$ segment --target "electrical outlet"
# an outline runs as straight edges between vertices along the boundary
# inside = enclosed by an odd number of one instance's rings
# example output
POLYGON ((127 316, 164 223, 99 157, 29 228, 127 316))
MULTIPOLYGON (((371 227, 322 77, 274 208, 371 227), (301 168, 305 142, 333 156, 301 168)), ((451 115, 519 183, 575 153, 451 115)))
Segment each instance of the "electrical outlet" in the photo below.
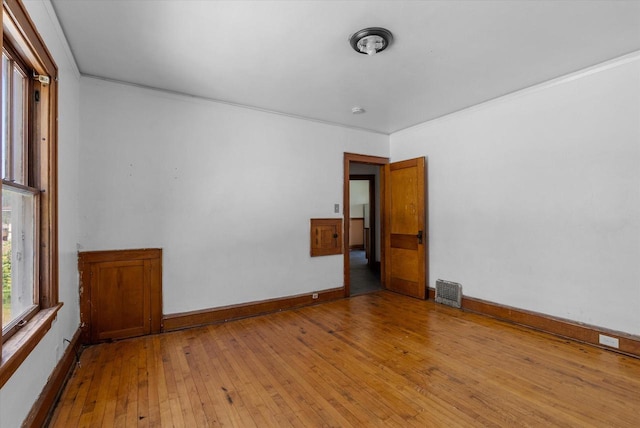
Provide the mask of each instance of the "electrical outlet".
POLYGON ((319 296, 318 293, 313 293, 312 295, 312 299, 318 299, 319 296))
POLYGON ((617 338, 612 337, 600 334, 599 335, 599 343, 606 346, 618 349, 619 347, 619 339, 617 338))

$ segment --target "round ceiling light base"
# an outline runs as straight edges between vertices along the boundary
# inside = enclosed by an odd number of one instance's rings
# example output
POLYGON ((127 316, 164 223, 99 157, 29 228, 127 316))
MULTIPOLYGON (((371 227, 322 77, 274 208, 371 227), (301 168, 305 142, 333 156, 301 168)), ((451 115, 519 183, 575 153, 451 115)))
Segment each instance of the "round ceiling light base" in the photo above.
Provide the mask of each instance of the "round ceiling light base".
POLYGON ((352 47, 355 51, 362 54, 373 55, 386 49, 390 45, 393 40, 393 35, 389 30, 378 27, 370 27, 359 31, 350 36, 349 40, 352 47))

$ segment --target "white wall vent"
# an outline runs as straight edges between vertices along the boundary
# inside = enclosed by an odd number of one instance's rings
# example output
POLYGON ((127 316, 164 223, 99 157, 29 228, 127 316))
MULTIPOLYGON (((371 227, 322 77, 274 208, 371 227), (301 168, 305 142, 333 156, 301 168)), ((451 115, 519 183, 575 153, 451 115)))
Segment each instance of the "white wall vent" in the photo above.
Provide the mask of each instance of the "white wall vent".
POLYGON ((439 303, 458 308, 462 307, 461 306, 461 285, 458 283, 438 279, 436 282, 435 293, 435 301, 439 303))

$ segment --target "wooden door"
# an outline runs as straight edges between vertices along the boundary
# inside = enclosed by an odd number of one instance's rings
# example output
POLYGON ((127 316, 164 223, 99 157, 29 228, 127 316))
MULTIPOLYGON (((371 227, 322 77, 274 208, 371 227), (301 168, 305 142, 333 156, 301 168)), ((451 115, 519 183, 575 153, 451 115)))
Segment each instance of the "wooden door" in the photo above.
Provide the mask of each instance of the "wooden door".
POLYGON ((425 299, 427 295, 427 262, 428 248, 426 194, 426 169, 424 157, 385 165, 383 180, 384 184, 383 202, 384 210, 384 275, 385 287, 389 290, 421 299, 425 299))
POLYGON ((85 342, 94 343, 161 332, 161 250, 154 249, 150 250, 133 250, 105 251, 80 253, 79 264, 82 284, 81 293, 81 318, 85 342))

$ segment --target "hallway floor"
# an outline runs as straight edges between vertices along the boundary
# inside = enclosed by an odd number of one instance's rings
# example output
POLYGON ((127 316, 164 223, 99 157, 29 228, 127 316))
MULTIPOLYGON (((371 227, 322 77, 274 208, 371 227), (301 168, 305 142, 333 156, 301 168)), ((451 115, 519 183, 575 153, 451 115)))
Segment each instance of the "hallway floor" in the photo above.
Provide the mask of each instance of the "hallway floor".
POLYGON ((368 265, 364 250, 350 250, 350 286, 351 296, 382 290, 379 274, 376 273, 371 270, 368 265))

